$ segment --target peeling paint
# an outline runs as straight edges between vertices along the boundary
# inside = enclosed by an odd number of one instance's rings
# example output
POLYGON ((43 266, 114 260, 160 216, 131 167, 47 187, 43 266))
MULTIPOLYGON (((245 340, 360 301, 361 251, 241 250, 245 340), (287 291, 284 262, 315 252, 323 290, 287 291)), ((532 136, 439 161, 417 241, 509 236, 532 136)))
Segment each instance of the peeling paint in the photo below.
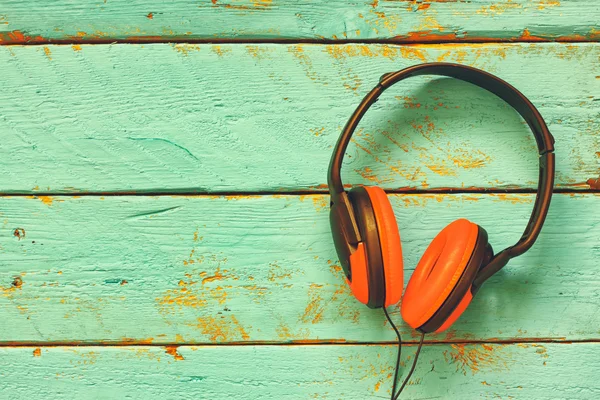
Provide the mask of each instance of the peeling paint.
POLYGON ((509 202, 513 204, 523 203, 528 204, 533 202, 534 200, 531 196, 519 194, 504 194, 500 193, 502 194, 495 194, 491 195, 492 197, 493 198, 498 200, 499 201, 509 202))
POLYGON ((220 315, 215 317, 211 316, 197 317, 197 323, 192 325, 200 330, 202 334, 207 335, 209 340, 212 342, 222 342, 235 341, 241 339, 245 341, 249 340, 250 337, 245 328, 240 324, 235 316, 231 315, 220 315))
POLYGON ((510 0, 506 0, 508 1, 499 2, 488 6, 484 6, 477 10, 475 14, 486 15, 491 15, 496 16, 501 15, 510 9, 518 9, 522 8, 522 4, 517 3, 510 0))
POLYGON ((304 46, 300 45, 295 45, 293 46, 289 46, 287 49, 300 63, 304 70, 308 78, 312 80, 321 82, 325 85, 329 84, 321 80, 313 66, 312 60, 310 58, 304 51, 304 46))
POLYGON ((45 47, 44 45, 43 50, 46 56, 49 60, 52 60, 51 53, 52 55, 50 48, 49 49, 46 45, 45 47))
POLYGON ((268 54, 273 52, 273 49, 268 47, 263 46, 251 45, 246 45, 245 48, 248 54, 249 54, 254 58, 261 60, 270 58, 268 54))
POLYGON ((212 51, 220 57, 222 57, 228 54, 232 54, 232 50, 231 47, 226 47, 218 45, 212 45, 211 47, 211 51, 212 51))
POLYGON ((31 36, 24 33, 18 30, 16 30, 9 32, 0 32, 0 45, 13 44, 26 44, 32 42, 44 41, 45 39, 40 36, 31 36))
POLYGON ((171 345, 173 346, 165 346, 165 352, 170 355, 173 356, 176 361, 180 361, 184 360, 184 358, 177 350, 179 346, 171 345))
POLYGON ((177 52, 184 55, 185 56, 186 56, 191 52, 198 51, 202 50, 200 45, 188 44, 176 44, 172 46, 177 52))
POLYGON ((328 211, 329 209, 329 198, 325 196, 321 195, 300 195, 299 200, 303 202, 305 200, 309 197, 312 201, 316 211, 319 212, 324 211, 328 211))
POLYGON ((20 242, 20 240, 25 238, 26 237, 26 233, 24 229, 22 228, 15 228, 13 232, 13 236, 17 238, 20 242))
POLYGON ((510 365, 515 362, 506 350, 505 352, 505 345, 499 345, 483 344, 479 345, 451 344, 451 350, 443 351, 445 361, 456 365, 456 371, 466 375, 469 371, 472 375, 483 370, 489 371, 500 370, 508 370, 510 365))
POLYGON ((383 57, 391 59, 395 59, 404 51, 407 57, 414 57, 420 59, 424 56, 420 50, 416 51, 403 47, 393 46, 387 45, 373 46, 361 44, 357 44, 355 45, 342 45, 344 46, 329 45, 325 46, 325 50, 329 55, 335 59, 344 59, 350 57, 383 57))
POLYGON ((595 190, 600 190, 600 178, 590 178, 586 182, 590 189, 595 190))

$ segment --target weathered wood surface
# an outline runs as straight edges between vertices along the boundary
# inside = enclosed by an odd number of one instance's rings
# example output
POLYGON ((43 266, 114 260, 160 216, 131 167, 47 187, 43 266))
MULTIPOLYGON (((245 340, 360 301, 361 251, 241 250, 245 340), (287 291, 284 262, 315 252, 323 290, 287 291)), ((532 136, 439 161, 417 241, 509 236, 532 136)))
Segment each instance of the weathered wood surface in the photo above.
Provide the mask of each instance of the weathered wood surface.
MULTIPOLYGON (((424 46, 350 45, 156 45, 34 46, 0 46, 0 66, 3 89, 0 98, 0 193, 76 193, 84 191, 189 192, 224 191, 273 191, 323 189, 331 149, 351 112, 383 73, 425 61, 442 60, 469 64, 499 75, 523 91, 537 105, 557 139, 557 187, 583 189, 597 186, 600 173, 598 94, 600 90, 600 48, 592 44, 435 45, 424 46)), ((346 183, 376 183, 388 188, 533 188, 537 179, 537 160, 534 139, 518 116, 494 96, 468 84, 447 79, 416 78, 389 90, 366 116, 349 151, 343 173, 346 183)))
POLYGON ((339 40, 391 39, 404 42, 517 40, 528 41, 542 40, 595 41, 600 38, 600 24, 597 17, 600 8, 596 0, 480 0, 476 1, 418 0, 384 1, 374 0, 353 1, 335 0, 322 2, 256 0, 182 0, 158 2, 145 0, 132 0, 125 2, 98 0, 86 0, 75 3, 64 0, 49 2, 24 2, 16 0, 4 0, 0 12, 0 43, 34 43, 58 41, 164 40, 231 39, 237 40, 260 39, 288 39, 339 40))
MULTIPOLYGON (((326 195, 307 196, 201 197, 151 197, 139 196, 93 197, 4 197, 0 199, 0 306, 5 323, 0 325, 0 343, 9 344, 13 342, 152 343, 305 342, 367 342, 395 340, 382 312, 368 309, 352 297, 342 275, 331 240, 326 195)), ((598 268, 600 227, 600 196, 592 194, 555 195, 545 229, 532 250, 512 263, 485 285, 463 317, 449 332, 428 338, 435 341, 528 339, 583 340, 600 338, 600 305, 598 268)), ((407 278, 430 241, 446 224, 459 217, 468 218, 486 228, 496 251, 514 243, 521 235, 532 206, 533 195, 470 195, 391 195, 403 241, 407 278)), ((415 333, 403 325, 402 332, 414 340, 415 333)), ((393 317, 400 322, 397 309, 393 317)))
MULTIPOLYGON (((48 398, 55 399, 175 399, 363 399, 389 398, 392 369, 396 353, 396 346, 332 345, 328 346, 308 346, 116 347, 98 347, 0 348, 1 398, 14 399, 48 398)), ((585 344, 449 345, 424 346, 415 372, 402 397, 408 399, 516 399, 525 400, 594 399, 600 396, 597 361, 600 354, 600 343, 585 344)), ((415 346, 403 348, 404 353, 412 358, 415 346)))

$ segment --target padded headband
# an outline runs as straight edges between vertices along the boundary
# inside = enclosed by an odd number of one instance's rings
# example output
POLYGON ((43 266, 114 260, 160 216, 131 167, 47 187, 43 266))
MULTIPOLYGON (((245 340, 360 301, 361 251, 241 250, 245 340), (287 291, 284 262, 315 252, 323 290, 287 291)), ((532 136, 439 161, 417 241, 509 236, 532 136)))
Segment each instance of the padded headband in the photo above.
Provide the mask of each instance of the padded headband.
POLYGON ((533 245, 541 230, 549 207, 553 189, 555 164, 554 155, 554 139, 540 113, 530 101, 518 90, 503 80, 484 71, 471 67, 449 63, 427 63, 410 67, 396 72, 385 74, 381 77, 378 85, 365 96, 346 124, 339 138, 330 162, 328 174, 328 183, 332 203, 339 206, 344 210, 341 223, 344 234, 353 246, 361 241, 354 216, 342 183, 340 175, 342 160, 353 133, 366 112, 385 90, 396 83, 413 76, 428 75, 437 75, 455 78, 473 84, 489 91, 503 100, 516 110, 527 123, 534 135, 539 153, 539 175, 538 188, 534 208, 524 233, 517 243, 496 254, 488 265, 481 270, 474 282, 474 289, 478 288, 484 281, 504 266, 511 259, 524 253, 533 245))

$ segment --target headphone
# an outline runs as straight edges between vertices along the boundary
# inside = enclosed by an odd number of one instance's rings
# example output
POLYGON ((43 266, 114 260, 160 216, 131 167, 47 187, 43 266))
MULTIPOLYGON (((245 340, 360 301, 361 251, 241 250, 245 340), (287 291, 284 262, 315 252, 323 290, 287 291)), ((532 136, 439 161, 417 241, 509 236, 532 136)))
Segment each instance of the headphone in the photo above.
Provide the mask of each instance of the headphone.
POLYGON ((402 296, 401 315, 407 324, 421 333, 441 332, 449 328, 465 310, 483 283, 507 264, 509 260, 526 252, 535 242, 542 228, 551 200, 555 171, 554 140, 538 110, 523 94, 506 82, 484 71, 463 65, 447 63, 426 63, 383 75, 377 86, 365 96, 346 124, 338 140, 330 162, 328 173, 328 186, 331 198, 330 209, 330 221, 335 247, 349 285, 355 297, 370 308, 384 308, 400 301, 402 296), (485 229, 465 219, 459 219, 446 226, 434 239, 426 250, 409 280, 403 298, 403 262, 399 231, 391 205, 384 190, 375 186, 357 186, 345 192, 340 175, 342 160, 353 133, 366 112, 387 88, 407 78, 422 75, 436 75, 455 78, 478 86, 496 95, 515 109, 527 123, 535 138, 539 154, 539 173, 538 188, 533 211, 523 234, 516 244, 494 254, 485 229))

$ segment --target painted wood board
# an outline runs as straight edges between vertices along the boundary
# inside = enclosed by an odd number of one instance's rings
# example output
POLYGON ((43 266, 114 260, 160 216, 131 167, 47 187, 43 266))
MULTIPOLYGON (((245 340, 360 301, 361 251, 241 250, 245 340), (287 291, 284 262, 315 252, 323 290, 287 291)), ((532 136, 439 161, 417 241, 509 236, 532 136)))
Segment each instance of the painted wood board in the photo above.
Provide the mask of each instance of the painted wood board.
MULTIPOLYGON (((3 92, 0 101, 0 193, 167 192, 324 190, 328 161, 340 130, 363 96, 375 85, 381 74, 425 61, 459 62, 482 68, 507 80, 532 99, 546 119, 557 141, 557 187, 576 189, 597 188, 600 174, 599 137, 600 47, 590 44, 522 44, 395 46, 380 45, 155 45, 33 46, 0 47, 3 92)), ((519 116, 492 95, 468 84, 449 79, 415 78, 386 92, 364 119, 349 149, 342 175, 347 184, 376 183, 389 189, 484 188, 535 188, 538 172, 535 142, 519 116)))
MULTIPOLYGON (((4 197, 0 199, 0 308, 7 323, 0 325, 0 343, 132 343, 339 342, 374 342, 395 340, 381 310, 371 310, 351 297, 333 247, 328 220, 327 195, 306 196, 197 197, 141 196, 86 197, 4 197)), ((555 340, 584 340, 600 338, 600 306, 598 265, 600 226, 598 194, 555 194, 544 232, 530 252, 513 262, 484 286, 462 318, 449 331, 430 338, 437 341, 550 339, 555 340)), ((469 195, 390 195, 401 232, 407 279, 429 242, 447 224, 458 217, 470 219, 488 231, 491 243, 496 251, 515 243, 522 233, 532 207, 533 195, 469 195)), ((414 332, 402 325, 404 337, 415 339, 414 332)), ((392 309, 395 320, 400 322, 399 310, 392 309)))
MULTIPOLYGON (((83 398, 106 399, 122 398, 135 399, 316 399, 389 399, 396 346, 335 345, 319 346, 299 346, 121 347, 83 347, 0 348, 1 398, 14 400, 43 398, 62 399, 83 398)), ((411 399, 529 399, 533 400, 568 399, 593 399, 600 395, 597 360, 600 355, 600 345, 596 343, 574 344, 532 344, 500 345, 492 344, 424 346, 416 370, 401 398, 411 399)), ((411 364, 415 346, 405 346, 403 352, 411 364)))
POLYGON ((270 39, 354 40, 387 39, 406 42, 516 40, 546 40, 597 41, 600 36, 600 8, 595 0, 484 0, 472 1, 418 0, 389 1, 367 0, 349 2, 338 0, 323 2, 252 0, 187 0, 163 1, 132 0, 125 3, 100 0, 86 0, 75 3, 64 0, 48 3, 5 0, 0 11, 0 43, 26 43, 128 40, 137 41, 218 39, 233 40, 270 39))

